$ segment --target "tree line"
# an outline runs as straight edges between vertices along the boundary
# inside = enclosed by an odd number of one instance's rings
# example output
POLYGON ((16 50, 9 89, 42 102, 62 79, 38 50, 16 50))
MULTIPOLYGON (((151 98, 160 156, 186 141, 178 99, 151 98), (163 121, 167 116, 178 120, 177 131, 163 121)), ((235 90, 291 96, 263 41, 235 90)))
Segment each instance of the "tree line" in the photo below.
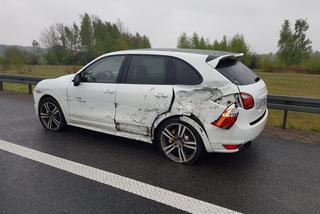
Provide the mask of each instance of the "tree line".
POLYGON ((25 64, 40 64, 63 65, 84 65, 98 56, 110 52, 120 50, 140 48, 150 48, 151 46, 149 38, 145 35, 141 35, 140 33, 131 33, 125 28, 124 23, 118 19, 116 23, 101 20, 98 16, 92 15, 92 16, 86 13, 80 16, 80 22, 79 24, 75 22, 69 26, 62 23, 55 23, 42 31, 40 37, 40 41, 34 40, 32 43, 32 51, 25 51, 15 47, 11 47, 6 50, 3 57, 0 60, 0 64, 7 65, 14 65, 18 68, 25 64))
POLYGON ((48 51, 46 52, 45 57, 49 64, 85 64, 100 55, 106 53, 119 50, 138 48, 147 48, 151 47, 149 39, 146 35, 141 35, 138 33, 132 34, 127 30, 125 28, 123 23, 119 20, 115 23, 103 21, 97 16, 90 16, 86 13, 81 16, 81 22, 79 26, 75 23, 71 26, 67 26, 61 23, 55 24, 44 30, 41 35, 41 42, 48 51))
POLYGON ((226 51, 242 53, 244 54, 243 58, 243 62, 251 67, 255 67, 255 55, 254 53, 250 51, 249 46, 246 42, 243 35, 238 34, 234 35, 231 39, 229 39, 225 36, 224 35, 221 41, 215 40, 212 43, 207 37, 206 39, 202 36, 200 37, 196 32, 191 36, 189 38, 185 32, 183 32, 178 39, 177 46, 179 48, 183 48, 202 49, 211 50, 226 51))
POLYGON ((0 57, 0 71, 2 70, 6 70, 13 69, 19 71, 23 70, 23 68, 25 64, 34 65, 39 64, 43 64, 45 63, 41 62, 41 58, 40 54, 39 47, 35 47, 29 48, 31 47, 14 46, 10 46, 8 47, 1 47, 5 50, 2 57, 0 57))
POLYGON ((293 27, 289 21, 290 20, 284 20, 284 22, 279 33, 279 39, 277 44, 278 50, 275 54, 271 53, 267 54, 256 54, 251 50, 249 45, 241 34, 235 34, 230 40, 224 35, 221 41, 215 40, 212 42, 207 38, 198 35, 196 32, 189 36, 184 32, 179 36, 177 43, 177 48, 190 48, 212 50, 228 51, 233 52, 244 53, 243 62, 251 68, 256 69, 262 69, 268 71, 294 70, 312 72, 320 72, 320 52, 312 52, 312 42, 306 35, 309 25, 306 19, 297 19, 293 27))

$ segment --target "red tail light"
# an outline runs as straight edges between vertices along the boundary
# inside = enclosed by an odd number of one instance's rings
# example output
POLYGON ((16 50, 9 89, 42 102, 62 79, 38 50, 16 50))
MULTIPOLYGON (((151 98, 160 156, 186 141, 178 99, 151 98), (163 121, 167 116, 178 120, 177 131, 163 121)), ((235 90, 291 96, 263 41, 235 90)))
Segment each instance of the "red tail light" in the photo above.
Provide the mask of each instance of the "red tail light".
POLYGON ((241 146, 241 144, 233 145, 227 144, 223 144, 223 147, 228 150, 232 150, 239 149, 241 146))
POLYGON ((248 110, 254 107, 254 101, 253 97, 250 94, 242 92, 240 94, 242 100, 243 108, 247 110, 248 110))
POLYGON ((220 128, 227 129, 228 129, 233 126, 233 125, 236 121, 238 116, 238 111, 234 103, 227 108, 225 110, 218 119, 211 123, 211 124, 220 128))

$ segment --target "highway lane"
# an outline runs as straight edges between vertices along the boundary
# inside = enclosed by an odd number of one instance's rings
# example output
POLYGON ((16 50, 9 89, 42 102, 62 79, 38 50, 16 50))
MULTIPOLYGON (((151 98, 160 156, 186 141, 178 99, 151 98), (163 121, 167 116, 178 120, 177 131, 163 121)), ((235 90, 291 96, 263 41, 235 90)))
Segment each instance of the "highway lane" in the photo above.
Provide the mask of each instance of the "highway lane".
POLYGON ((50 167, 35 162, 0 150, 0 160, 2 164, 0 164, 0 193, 0 213, 7 214, 13 214, 22 213, 26 214, 45 213, 182 213, 182 211, 161 204, 147 199, 124 192, 106 185, 102 184, 50 167))
MULTIPOLYGON (((165 159, 154 146, 139 142, 76 128, 68 128, 65 132, 53 133, 44 131, 34 113, 32 97, 27 95, 0 92, 0 139, 33 149, 131 178, 240 212, 251 213, 316 213, 320 207, 320 145, 286 141, 265 137, 259 137, 251 149, 245 152, 231 155, 225 154, 209 154, 199 164, 191 166, 179 165, 165 159)), ((61 171, 5 152, 0 150, 0 208, 13 214, 20 205, 22 209, 28 209, 30 196, 35 197, 35 201, 39 206, 37 211, 59 210, 69 212, 76 211, 77 204, 81 204, 83 213, 97 210, 101 211, 120 212, 177 212, 173 208, 100 184, 61 171), (22 187, 29 187, 30 182, 40 182, 41 189, 22 187), (74 198, 74 203, 64 203, 74 198), (62 188, 54 188, 60 183, 62 188), (62 191, 68 187, 68 192, 62 191), (13 179, 19 177, 24 179, 13 179)))

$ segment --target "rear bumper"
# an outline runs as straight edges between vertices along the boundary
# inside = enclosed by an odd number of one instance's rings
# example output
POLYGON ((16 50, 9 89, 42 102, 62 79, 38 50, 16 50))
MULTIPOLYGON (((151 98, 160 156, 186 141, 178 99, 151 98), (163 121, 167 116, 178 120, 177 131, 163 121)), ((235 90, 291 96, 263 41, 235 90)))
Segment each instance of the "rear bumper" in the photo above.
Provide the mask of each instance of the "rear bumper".
POLYGON ((248 118, 245 117, 245 114, 240 113, 236 122, 231 128, 227 130, 219 128, 212 126, 206 127, 207 132, 209 141, 211 145, 212 151, 207 152, 216 152, 231 153, 239 151, 241 149, 228 150, 223 147, 223 144, 229 144, 233 145, 240 144, 244 144, 248 142, 253 140, 259 136, 263 130, 267 122, 268 114, 267 108, 264 115, 259 118, 255 121, 248 121, 248 118))

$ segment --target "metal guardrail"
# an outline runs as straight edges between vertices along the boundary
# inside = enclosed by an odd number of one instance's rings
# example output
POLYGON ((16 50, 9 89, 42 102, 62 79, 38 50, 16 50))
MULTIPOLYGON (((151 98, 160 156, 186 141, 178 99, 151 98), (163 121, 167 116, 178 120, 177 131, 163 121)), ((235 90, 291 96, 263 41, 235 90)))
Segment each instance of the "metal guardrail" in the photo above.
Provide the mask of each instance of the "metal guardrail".
POLYGON ((32 85, 36 85, 37 83, 46 78, 36 77, 21 76, 13 75, 0 75, 0 90, 3 90, 3 82, 14 83, 27 84, 28 86, 28 93, 31 94, 32 94, 32 85))
MULTIPOLYGON (((320 99, 315 98, 301 97, 292 96, 272 95, 268 95, 267 102, 270 109, 284 110, 283 123, 282 128, 286 128, 287 119, 288 111, 304 112, 311 113, 320 113, 320 99)), ((36 84, 40 81, 47 78, 35 77, 20 76, 10 75, 0 75, 0 90, 3 90, 3 82, 15 83, 26 84, 28 85, 28 90, 29 94, 32 94, 32 85, 36 84)))
POLYGON ((282 127, 285 129, 286 128, 287 118, 288 111, 305 112, 310 113, 320 113, 320 99, 304 97, 292 96, 272 95, 268 95, 267 102, 270 109, 284 110, 282 127))

